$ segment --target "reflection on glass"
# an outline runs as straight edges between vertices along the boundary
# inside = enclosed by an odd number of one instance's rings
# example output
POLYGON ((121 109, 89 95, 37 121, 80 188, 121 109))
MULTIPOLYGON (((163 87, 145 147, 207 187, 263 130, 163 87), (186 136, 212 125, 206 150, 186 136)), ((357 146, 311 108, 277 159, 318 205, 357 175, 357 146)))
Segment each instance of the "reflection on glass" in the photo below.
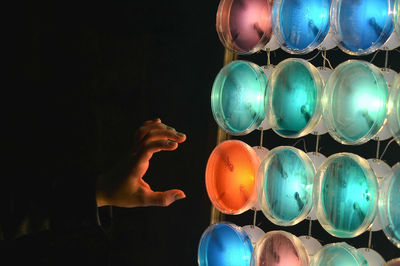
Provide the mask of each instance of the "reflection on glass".
POLYGON ((400 183, 400 162, 393 167, 393 175, 389 178, 384 179, 381 186, 379 204, 380 217, 383 228, 384 233, 393 244, 399 248, 400 248, 400 183))
POLYGON ((368 266, 368 263, 359 251, 353 247, 344 242, 340 242, 342 243, 337 243, 326 245, 319 251, 317 253, 312 259, 310 265, 313 266, 345 266, 343 265, 350 266, 368 266))
POLYGON ((371 224, 375 217, 377 208, 378 198, 378 185, 377 180, 373 171, 366 160, 354 154, 348 153, 339 153, 331 156, 320 166, 315 177, 314 192, 317 209, 317 217, 322 227, 333 236, 345 238, 354 237, 364 232, 371 224))
POLYGON ((329 78, 326 85, 323 98, 323 116, 324 122, 331 136, 337 141, 343 144, 353 145, 365 143, 378 133, 382 127, 386 119, 388 95, 388 89, 386 81, 381 71, 376 66, 364 61, 350 60, 338 65, 329 78))
POLYGON ((208 227, 202 235, 201 238, 198 250, 198 262, 200 266, 233 266, 231 265, 240 266, 248 266, 250 263, 252 250, 253 250, 252 244, 249 238, 242 228, 230 223, 217 223, 208 227))
POLYGON ((368 54, 373 52, 380 48, 387 40, 391 34, 393 30, 392 12, 393 8, 394 0, 333 0, 331 18, 334 27, 338 35, 338 46, 345 52, 353 55, 368 54))
POLYGON ((273 17, 274 33, 282 48, 289 53, 304 54, 312 51, 322 43, 329 31, 329 15, 331 0, 310 0, 306 1, 290 0, 275 0, 273 4, 273 17))
POLYGON ((226 65, 218 74, 214 82, 211 95, 211 105, 214 118, 218 125, 226 132, 232 135, 242 135, 247 134, 257 128, 261 123, 265 117, 264 102, 265 92, 267 80, 262 69, 255 64, 247 61, 242 61, 238 60, 226 65))
POLYGON ((323 82, 317 69, 311 64, 305 60, 292 58, 283 61, 275 68, 271 75, 267 90, 268 92, 268 101, 266 101, 266 111, 269 123, 274 131, 279 135, 284 137, 295 138, 303 136, 311 132, 316 126, 320 120, 321 116, 321 102, 323 82))
POLYGON ((396 140, 399 145, 400 145, 400 74, 397 74, 397 75, 390 90, 389 103, 388 102, 389 110, 388 119, 389 129, 391 133, 396 140))
POLYGON ((309 266, 309 257, 305 248, 301 240, 294 235, 290 233, 283 231, 270 231, 263 236, 257 243, 254 249, 252 256, 251 262, 251 266, 288 266, 286 265, 295 266, 309 266))
POLYGON ((304 219, 309 213, 312 207, 312 198, 313 182, 315 170, 312 162, 306 154, 300 150, 287 146, 282 146, 272 149, 263 161, 259 169, 258 175, 257 192, 260 207, 266 217, 272 222, 278 225, 293 225, 298 223, 304 219))
POLYGON ((395 3, 393 15, 393 20, 396 32, 399 37, 400 35, 400 24, 399 15, 400 17, 399 8, 399 2, 400 2, 399 0, 395 0, 395 3))
POLYGON ((221 0, 217 11, 216 26, 219 37, 224 46, 228 49, 241 54, 247 54, 259 51, 264 48, 271 38, 272 32, 272 20, 271 16, 272 8, 272 1, 266 0, 221 0))
POLYGON ((258 156, 254 150, 250 146, 243 142, 238 140, 228 140, 219 144, 212 152, 207 162, 205 179, 207 192, 211 201, 217 209, 226 214, 240 214, 252 207, 256 201, 256 179, 257 173, 260 163, 258 156))

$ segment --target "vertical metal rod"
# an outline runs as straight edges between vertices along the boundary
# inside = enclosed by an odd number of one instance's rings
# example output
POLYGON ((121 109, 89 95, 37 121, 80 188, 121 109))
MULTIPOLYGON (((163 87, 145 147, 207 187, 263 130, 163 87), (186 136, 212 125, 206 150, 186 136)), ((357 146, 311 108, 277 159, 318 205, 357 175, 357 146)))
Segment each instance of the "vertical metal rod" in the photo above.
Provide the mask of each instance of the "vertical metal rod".
POLYGON ((254 209, 253 223, 253 227, 257 226, 256 225, 256 219, 257 211, 254 207, 253 211, 254 209))
POLYGON ((319 148, 320 135, 317 135, 316 140, 316 144, 315 153, 318 153, 319 151, 318 152, 319 148))
POLYGON ((385 53, 385 62, 384 69, 387 70, 388 64, 388 60, 389 50, 386 50, 385 53))
POLYGON ((369 230, 369 234, 368 245, 368 249, 372 248, 371 247, 372 239, 372 232, 373 231, 369 230))
POLYGON ((322 50, 323 64, 323 69, 327 68, 326 67, 326 51, 324 47, 322 50))
POLYGON ((266 51, 267 53, 267 66, 270 66, 271 65, 270 60, 270 50, 268 47, 266 51))
POLYGON ((308 232, 308 236, 311 236, 312 230, 312 219, 310 219, 309 222, 308 232))
POLYGON ((377 148, 376 155, 376 159, 379 159, 380 143, 380 139, 378 137, 377 142, 377 148))
POLYGON ((263 136, 264 130, 261 126, 260 131, 261 131, 260 136, 260 142, 259 146, 260 148, 263 147, 263 136))

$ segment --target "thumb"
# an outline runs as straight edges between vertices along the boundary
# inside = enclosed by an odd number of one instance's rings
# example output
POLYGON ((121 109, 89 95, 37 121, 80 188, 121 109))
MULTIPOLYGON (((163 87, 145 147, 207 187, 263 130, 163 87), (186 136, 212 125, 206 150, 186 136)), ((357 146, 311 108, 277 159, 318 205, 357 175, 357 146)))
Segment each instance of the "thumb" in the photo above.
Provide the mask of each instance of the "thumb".
POLYGON ((177 200, 182 199, 186 197, 185 193, 181 190, 175 189, 171 190, 170 190, 162 192, 156 192, 152 191, 147 193, 145 197, 145 205, 148 206, 164 206, 164 207, 168 206, 177 200))

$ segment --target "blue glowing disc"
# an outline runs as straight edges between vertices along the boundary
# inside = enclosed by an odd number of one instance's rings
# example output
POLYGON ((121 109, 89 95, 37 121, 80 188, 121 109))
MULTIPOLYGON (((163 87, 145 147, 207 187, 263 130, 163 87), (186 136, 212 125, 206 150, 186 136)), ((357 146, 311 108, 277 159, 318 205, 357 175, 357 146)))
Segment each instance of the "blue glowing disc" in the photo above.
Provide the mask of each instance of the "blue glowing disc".
POLYGON ((301 54, 309 53, 319 46, 323 41, 328 33, 330 25, 329 20, 329 16, 331 0, 310 0, 306 1, 290 0, 275 0, 273 3, 273 23, 274 27, 273 32, 281 46, 281 48, 290 53, 301 54))
POLYGON ((334 236, 344 238, 349 238, 357 236, 364 232, 370 226, 374 219, 376 214, 378 203, 378 185, 376 177, 373 171, 366 160, 357 155, 349 153, 339 153, 331 156, 321 164, 315 177, 314 192, 314 203, 317 207, 316 216, 322 227, 329 233, 334 236))
POLYGON ((338 42, 338 46, 345 52, 352 55, 370 54, 380 48, 389 38, 393 30, 392 12, 394 3, 394 0, 333 0, 332 5, 331 18, 332 24, 337 34, 338 42))
POLYGON ((253 249, 251 241, 243 229, 231 223, 218 223, 209 226, 202 235, 201 238, 198 250, 198 262, 200 266, 246 266, 250 265, 252 251, 253 249))
POLYGON ((321 118, 322 110, 321 98, 324 83, 317 69, 312 64, 307 61, 302 59, 291 58, 283 61, 276 66, 269 79, 267 90, 268 99, 266 102, 266 113, 272 129, 280 136, 290 138, 297 138, 309 134, 317 125, 321 118))
POLYGON ((263 71, 259 66, 251 62, 238 60, 232 62, 224 67, 218 74, 214 82, 211 95, 211 106, 214 118, 218 125, 226 132, 232 135, 241 135, 248 134, 259 126, 264 119, 265 115, 264 104, 264 100, 267 80, 263 71))
POLYGON ((380 218, 384 233, 393 244, 399 248, 400 248, 400 183, 400 163, 397 163, 393 168, 393 175, 383 181, 380 189, 379 206, 380 218))
POLYGON ((315 168, 310 158, 301 150, 288 146, 281 146, 271 150, 264 159, 259 169, 257 188, 258 201, 261 209, 266 217, 275 224, 283 226, 287 226, 296 224, 303 220, 308 215, 311 210, 313 202, 312 196, 313 186, 313 181, 315 173, 315 168))
POLYGON ((312 266, 327 266, 325 265, 334 266, 369 266, 366 260, 358 250, 344 242, 329 244, 321 248, 313 257, 310 264, 312 266))

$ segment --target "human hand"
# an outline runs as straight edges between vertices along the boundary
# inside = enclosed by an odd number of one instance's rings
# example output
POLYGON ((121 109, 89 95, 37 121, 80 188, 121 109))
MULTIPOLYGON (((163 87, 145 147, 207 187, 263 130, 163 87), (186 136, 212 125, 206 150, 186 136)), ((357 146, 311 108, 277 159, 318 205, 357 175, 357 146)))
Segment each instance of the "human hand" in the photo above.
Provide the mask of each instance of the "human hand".
POLYGON ((178 148, 178 143, 182 143, 186 140, 186 136, 172 128, 162 123, 159 118, 154 120, 146 121, 137 131, 135 135, 135 142, 133 150, 130 154, 120 162, 109 172, 103 175, 99 176, 96 188, 96 198, 98 207, 109 205, 121 207, 167 206, 175 201, 186 197, 182 190, 174 189, 162 192, 157 192, 152 190, 148 183, 142 180, 149 166, 149 161, 154 153, 161 151, 171 151, 178 148))

